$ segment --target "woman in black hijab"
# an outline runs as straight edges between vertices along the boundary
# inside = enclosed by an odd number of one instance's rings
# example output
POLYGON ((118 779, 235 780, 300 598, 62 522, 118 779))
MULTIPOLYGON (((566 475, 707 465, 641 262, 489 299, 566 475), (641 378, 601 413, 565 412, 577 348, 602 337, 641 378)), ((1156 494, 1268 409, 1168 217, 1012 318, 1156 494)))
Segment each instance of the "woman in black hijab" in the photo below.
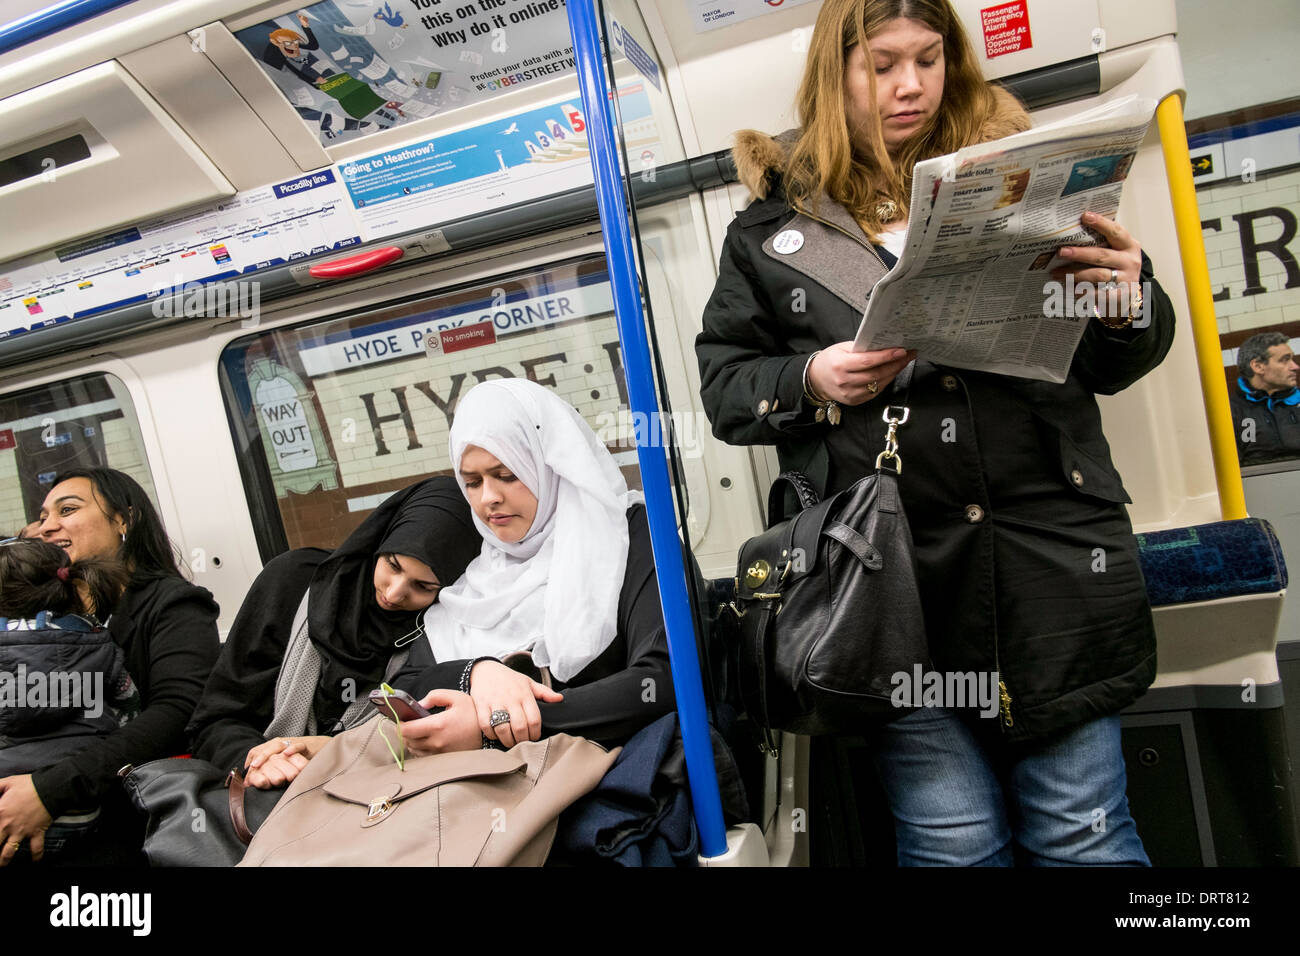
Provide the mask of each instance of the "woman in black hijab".
POLYGON ((269 562, 252 586, 238 614, 189 726, 194 755, 227 769, 248 769, 248 784, 263 788, 283 786, 331 735, 356 725, 376 712, 367 702, 367 693, 394 672, 405 658, 405 648, 420 632, 420 618, 441 587, 457 580, 482 544, 464 498, 452 477, 433 477, 394 494, 378 507, 333 553, 311 548, 287 552, 269 562))

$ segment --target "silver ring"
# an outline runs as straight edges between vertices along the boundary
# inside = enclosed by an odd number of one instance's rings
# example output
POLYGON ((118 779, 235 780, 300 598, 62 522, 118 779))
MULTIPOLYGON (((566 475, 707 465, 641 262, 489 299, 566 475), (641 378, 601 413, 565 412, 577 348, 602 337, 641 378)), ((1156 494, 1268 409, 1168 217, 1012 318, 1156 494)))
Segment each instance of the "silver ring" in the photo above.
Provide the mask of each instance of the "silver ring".
POLYGON ((499 709, 492 712, 490 718, 490 726, 494 728, 503 724, 509 724, 511 721, 509 711, 499 709))
POLYGON ((1110 278, 1106 285, 1109 289, 1118 289, 1118 271, 1113 268, 1110 271, 1110 278))

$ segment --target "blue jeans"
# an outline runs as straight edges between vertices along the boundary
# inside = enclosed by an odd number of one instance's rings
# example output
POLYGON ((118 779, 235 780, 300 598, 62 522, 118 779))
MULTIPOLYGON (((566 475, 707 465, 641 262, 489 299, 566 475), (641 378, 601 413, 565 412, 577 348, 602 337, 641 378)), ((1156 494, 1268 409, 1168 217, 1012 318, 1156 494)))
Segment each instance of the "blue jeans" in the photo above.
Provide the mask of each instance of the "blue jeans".
MULTIPOLYGON (((71 814, 56 818, 45 832, 44 839, 43 860, 48 861, 56 859, 70 847, 77 846, 98 829, 100 812, 96 810, 82 814, 71 814)), ((24 841, 15 857, 15 861, 31 862, 30 841, 24 841)))
POLYGON ((1128 808, 1118 716, 1097 719, 1043 741, 1008 745, 1001 737, 996 718, 962 718, 943 708, 923 708, 880 729, 873 739, 876 765, 894 814, 899 866, 1010 866, 1020 859, 1033 865, 1150 865, 1128 808))

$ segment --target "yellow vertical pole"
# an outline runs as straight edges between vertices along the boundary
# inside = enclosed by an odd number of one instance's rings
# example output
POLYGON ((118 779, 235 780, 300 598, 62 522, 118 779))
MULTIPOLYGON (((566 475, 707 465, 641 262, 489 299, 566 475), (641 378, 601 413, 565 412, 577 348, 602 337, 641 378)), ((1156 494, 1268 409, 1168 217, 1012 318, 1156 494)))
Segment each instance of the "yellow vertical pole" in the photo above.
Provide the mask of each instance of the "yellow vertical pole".
POLYGON ((1167 173, 1185 286, 1190 311, 1200 380, 1223 519, 1239 519, 1247 516, 1215 312, 1180 98, 1175 92, 1167 97, 1157 107, 1156 116, 1167 173))

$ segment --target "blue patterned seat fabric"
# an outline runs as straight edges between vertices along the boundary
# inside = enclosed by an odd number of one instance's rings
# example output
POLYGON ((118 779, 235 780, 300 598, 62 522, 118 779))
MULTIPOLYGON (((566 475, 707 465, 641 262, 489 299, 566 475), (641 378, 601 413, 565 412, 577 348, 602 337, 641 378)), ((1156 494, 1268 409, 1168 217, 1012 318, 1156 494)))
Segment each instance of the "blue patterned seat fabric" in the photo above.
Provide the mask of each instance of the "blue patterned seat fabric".
POLYGON ((1251 594, 1277 592, 1287 586, 1287 571, 1279 541, 1268 522, 1257 517, 1136 534, 1142 570, 1152 607, 1251 594))

